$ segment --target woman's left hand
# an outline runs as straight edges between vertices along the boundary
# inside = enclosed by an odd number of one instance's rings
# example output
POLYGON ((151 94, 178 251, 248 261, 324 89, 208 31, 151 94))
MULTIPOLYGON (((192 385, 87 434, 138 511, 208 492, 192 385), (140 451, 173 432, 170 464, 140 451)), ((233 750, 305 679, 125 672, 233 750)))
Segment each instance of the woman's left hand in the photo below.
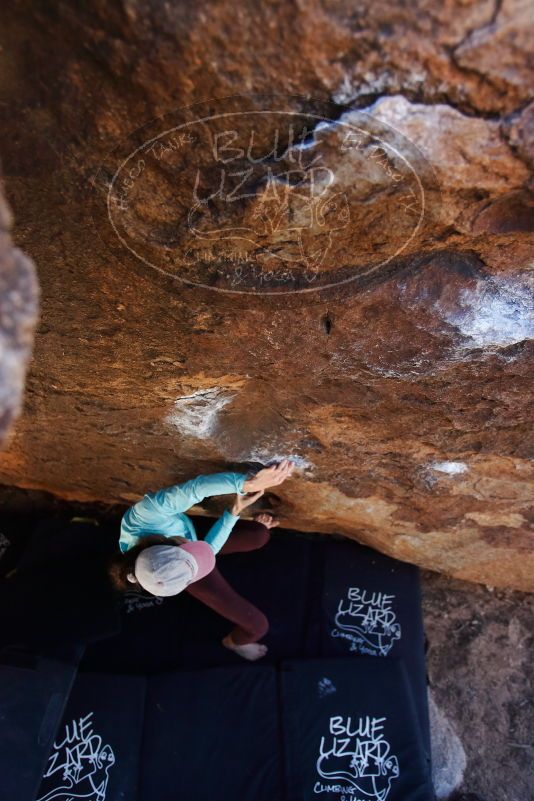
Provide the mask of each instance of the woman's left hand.
POLYGON ((237 516, 247 507, 255 503, 264 493, 263 489, 252 494, 246 495, 236 495, 234 501, 230 510, 232 514, 237 516))
POLYGON ((270 488, 280 484, 292 475, 295 465, 290 459, 285 459, 278 463, 262 469, 251 478, 245 481, 243 486, 244 492, 253 492, 270 488))

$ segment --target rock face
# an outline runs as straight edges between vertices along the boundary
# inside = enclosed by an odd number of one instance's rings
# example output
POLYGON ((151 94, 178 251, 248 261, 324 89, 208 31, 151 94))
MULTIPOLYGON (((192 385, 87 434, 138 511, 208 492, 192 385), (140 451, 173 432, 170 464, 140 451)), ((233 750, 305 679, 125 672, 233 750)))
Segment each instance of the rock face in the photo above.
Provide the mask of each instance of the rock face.
POLYGON ((33 335, 37 314, 37 281, 33 264, 21 251, 13 247, 10 232, 12 220, 10 211, 4 199, 0 184, 0 442, 4 441, 14 420, 20 412, 26 371, 33 341, 33 335))
POLYGON ((345 534, 405 560, 467 580, 534 590, 529 394, 532 366, 532 196, 529 178, 534 152, 534 110, 529 102, 528 7, 522 0, 447 5, 337 2, 157 4, 134 0, 109 5, 93 0, 79 8, 59 2, 53 8, 22 2, 3 8, 3 142, 8 195, 17 216, 17 238, 39 266, 43 295, 41 320, 23 417, 0 468, 3 483, 51 491, 65 498, 130 503, 148 489, 226 467, 242 469, 283 456, 295 456, 301 471, 265 500, 290 528, 345 534))

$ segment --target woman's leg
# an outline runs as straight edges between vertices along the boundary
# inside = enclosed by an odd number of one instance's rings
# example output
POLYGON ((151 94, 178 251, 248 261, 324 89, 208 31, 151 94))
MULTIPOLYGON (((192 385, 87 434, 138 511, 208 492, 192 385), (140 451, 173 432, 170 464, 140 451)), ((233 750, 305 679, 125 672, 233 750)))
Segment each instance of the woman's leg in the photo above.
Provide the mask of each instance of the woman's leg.
MULTIPOLYGON (((191 584, 187 591, 193 596, 236 625, 232 632, 224 638, 223 644, 248 659, 256 659, 265 655, 267 648, 256 643, 268 632, 269 623, 264 614, 232 588, 216 567, 210 574, 200 581, 191 584)), ((270 535, 268 526, 256 521, 239 519, 235 525, 228 540, 220 551, 221 555, 255 550, 261 548, 269 541, 270 535)), ((203 519, 197 529, 201 539, 204 535, 207 527, 203 519)))
POLYGON ((216 566, 209 575, 199 581, 188 586, 187 592, 236 625, 230 635, 231 641, 238 646, 256 642, 266 634, 269 626, 268 621, 264 614, 251 603, 237 593, 230 585, 222 575, 216 566))
POLYGON ((261 548, 269 541, 270 537, 269 529, 262 523, 252 520, 239 519, 236 523, 226 543, 220 551, 221 555, 232 553, 252 551, 261 548))

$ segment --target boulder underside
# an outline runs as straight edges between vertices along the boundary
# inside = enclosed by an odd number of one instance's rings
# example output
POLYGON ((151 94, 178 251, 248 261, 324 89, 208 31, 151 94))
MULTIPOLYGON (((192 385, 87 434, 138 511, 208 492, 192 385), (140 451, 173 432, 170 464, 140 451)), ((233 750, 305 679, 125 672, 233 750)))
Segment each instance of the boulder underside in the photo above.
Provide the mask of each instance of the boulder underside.
POLYGON ((529 6, 520 0, 466 4, 455 0, 439 9, 426 0, 404 8, 395 3, 243 3, 161 4, 132 0, 110 5, 93 0, 81 7, 20 2, 2 8, 2 155, 7 195, 15 214, 14 239, 37 264, 42 291, 42 311, 22 416, 0 463, 1 482, 49 491, 65 498, 130 504, 146 491, 202 473, 295 457, 298 473, 262 500, 289 529, 344 534, 401 559, 463 579, 534 591, 530 390, 533 358, 532 284, 534 107, 529 101, 529 6))

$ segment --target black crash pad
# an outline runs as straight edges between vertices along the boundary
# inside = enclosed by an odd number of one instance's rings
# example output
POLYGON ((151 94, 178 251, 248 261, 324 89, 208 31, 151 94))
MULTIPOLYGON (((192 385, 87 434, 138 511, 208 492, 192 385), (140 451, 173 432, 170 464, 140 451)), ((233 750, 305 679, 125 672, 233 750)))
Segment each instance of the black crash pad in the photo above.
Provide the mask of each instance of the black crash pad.
POLYGON ((232 625, 186 594, 164 600, 133 593, 122 599, 121 617, 107 578, 106 560, 116 550, 118 531, 78 523, 70 525, 51 523, 39 528, 12 576, 0 582, 0 630, 46 641, 90 643, 61 724, 60 720, 74 672, 72 667, 56 667, 44 682, 36 678, 35 665, 5 664, 4 693, 8 725, 0 728, 0 760, 10 801, 56 800, 83 797, 95 801, 306 801, 311 798, 339 801, 429 801, 433 798, 428 779, 429 757, 424 648, 418 570, 355 544, 274 531, 270 544, 258 551, 219 557, 218 566, 234 587, 268 615, 271 627, 265 641, 269 648, 268 658, 251 665, 221 646, 220 640, 232 625), (341 754, 339 742, 347 718, 361 722, 362 737, 350 734, 341 754), (45 769, 47 750, 55 739, 38 797, 26 791, 45 769), (20 693, 22 669, 29 688, 20 693))
MULTIPOLYGON (((284 532, 274 532, 270 543, 259 551, 218 557, 218 567, 234 588, 264 612, 270 620, 270 629, 264 641, 269 647, 267 663, 275 663, 281 659, 329 656, 395 656, 404 658, 419 685, 424 686, 424 641, 420 602, 419 574, 417 568, 394 560, 354 543, 311 539, 284 532), (364 616, 354 599, 360 590, 364 595, 364 616), (341 605, 348 612, 337 627, 335 618, 341 605), (362 635, 364 624, 374 630, 362 635)), ((88 650, 86 660, 87 669, 104 669, 128 672, 135 665, 138 671, 152 672, 180 667, 184 669, 240 664, 239 659, 221 647, 220 641, 232 625, 184 592, 175 598, 158 599, 137 593, 129 593, 123 600, 121 636, 100 643, 88 650)))
MULTIPOLYGON (((120 636, 96 643, 86 651, 85 669, 152 673, 176 668, 191 669, 241 665, 243 660, 223 647, 220 641, 233 625, 184 592, 176 597, 160 599, 138 593, 128 593, 123 600, 120 636)), ((296 658, 307 654, 310 640, 308 629, 311 618, 309 606, 312 595, 310 588, 310 555, 315 545, 310 540, 289 534, 276 533, 269 544, 257 551, 220 556, 217 561, 218 567, 234 588, 264 612, 270 620, 270 629, 264 641, 269 647, 268 658, 261 663, 272 664, 284 658, 296 658)))
POLYGON ((338 660, 314 660, 284 663, 282 672, 283 726, 286 756, 285 778, 286 801, 396 801, 430 801, 434 797, 418 721, 409 683, 402 663, 395 659, 371 660, 338 660))
POLYGON ((407 676, 399 659, 361 660, 291 660, 278 667, 224 668, 166 673, 145 679, 133 676, 80 674, 58 733, 38 799, 44 801, 60 798, 88 797, 93 801, 219 801, 327 801, 431 801, 433 794, 420 731, 407 676))
POLYGON ((140 677, 93 674, 79 674, 75 683, 61 723, 56 734, 37 797, 38 801, 55 801, 84 798, 88 801, 136 801, 144 711, 146 680, 140 677))
POLYGON ((0 774, 1 798, 7 801, 31 801, 35 798, 56 730, 60 722, 76 672, 76 664, 81 654, 78 649, 45 656, 26 651, 5 651, 0 652, 0 774))
MULTIPOLYGON (((264 640, 270 650, 262 664, 275 664, 282 659, 316 657, 400 657, 406 661, 422 729, 428 731, 424 646, 418 569, 394 560, 351 542, 330 541, 325 538, 310 539, 287 532, 273 532, 271 542, 259 551, 218 557, 218 566, 233 587, 267 614, 271 627, 264 640)), ((222 647, 220 641, 232 625, 185 593, 175 598, 159 599, 130 592, 123 602, 121 635, 95 644, 86 651, 85 667, 91 670, 152 673, 164 670, 240 665, 242 660, 222 647)))
MULTIPOLYGON (((325 657, 352 657, 399 658, 404 662, 411 685, 422 731, 429 731, 426 679, 425 650, 419 571, 415 566, 392 559, 371 549, 348 542, 337 542, 324 546, 324 574, 320 616, 320 627, 318 655, 325 657)), ((429 737, 425 735, 425 747, 429 758, 430 752, 429 737)))
POLYGON ((257 667, 251 671, 241 667, 164 674, 150 678, 148 686, 139 801, 279 801, 283 798, 280 771, 279 724, 275 668, 257 667))
POLYGON ((47 521, 37 527, 14 571, 0 579, 0 646, 22 645, 40 648, 66 646, 90 642, 116 634, 121 629, 116 597, 109 580, 106 567, 110 552, 115 545, 109 536, 103 535, 99 527, 88 524, 47 521))

